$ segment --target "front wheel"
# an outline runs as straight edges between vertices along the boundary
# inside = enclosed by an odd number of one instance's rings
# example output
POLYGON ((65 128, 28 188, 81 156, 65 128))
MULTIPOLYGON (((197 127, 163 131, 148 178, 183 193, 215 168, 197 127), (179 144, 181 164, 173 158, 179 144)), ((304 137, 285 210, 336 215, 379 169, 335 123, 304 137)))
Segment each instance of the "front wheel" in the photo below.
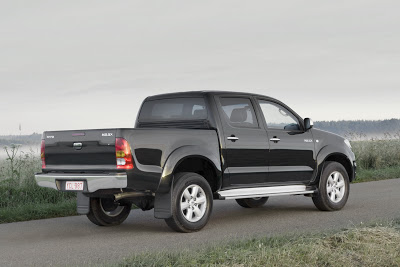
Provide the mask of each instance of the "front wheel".
POLYGON ((172 190, 172 217, 168 219, 165 219, 167 225, 175 231, 188 233, 197 231, 201 229, 207 224, 212 210, 213 202, 212 190, 205 178, 195 173, 179 173, 173 178, 177 181, 172 190))
POLYGON ((318 194, 312 198, 315 205, 318 209, 324 211, 328 211, 339 210, 343 208, 347 201, 349 194, 350 189, 349 178, 346 169, 340 163, 336 162, 326 162, 322 174, 320 178, 318 194))
POLYGON ((113 226, 121 224, 128 216, 131 210, 131 204, 127 205, 121 206, 117 203, 116 204, 112 198, 90 198, 90 211, 87 215, 88 219, 93 223, 100 226, 113 226))

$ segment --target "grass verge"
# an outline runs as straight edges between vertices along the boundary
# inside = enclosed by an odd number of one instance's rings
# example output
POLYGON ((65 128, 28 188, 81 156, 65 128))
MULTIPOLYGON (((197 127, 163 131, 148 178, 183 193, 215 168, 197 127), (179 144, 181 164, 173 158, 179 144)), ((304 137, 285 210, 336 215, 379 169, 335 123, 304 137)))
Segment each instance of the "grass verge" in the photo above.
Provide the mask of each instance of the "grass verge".
POLYGON ((41 160, 39 156, 32 151, 27 153, 19 151, 20 147, 16 145, 12 145, 9 147, 4 148, 8 157, 0 162, 0 223, 5 223, 38 219, 76 215, 76 194, 60 192, 52 189, 39 187, 34 178, 34 174, 41 171, 41 160))
POLYGON ((63 217, 68 216, 77 215, 76 210, 76 200, 72 199, 70 200, 66 200, 62 202, 56 203, 28 203, 24 205, 19 205, 14 207, 0 208, 0 223, 9 223, 13 222, 34 220, 39 219, 59 217, 63 217))
POLYGON ((167 252, 149 253, 139 254, 125 260, 115 266, 211 266, 215 265, 224 266, 400 266, 400 227, 398 221, 385 226, 379 225, 343 230, 335 233, 307 235, 299 235, 252 239, 245 241, 238 241, 202 248, 196 251, 190 250, 173 253, 167 252))
POLYGON ((77 215, 76 210, 76 193, 66 193, 47 188, 40 187, 30 180, 25 180, 21 183, 17 184, 10 180, 0 181, 0 223, 6 223, 39 219, 77 215))
POLYGON ((354 183, 383 180, 396 178, 400 178, 400 166, 392 166, 394 167, 389 167, 377 169, 363 169, 357 170, 357 177, 354 183))

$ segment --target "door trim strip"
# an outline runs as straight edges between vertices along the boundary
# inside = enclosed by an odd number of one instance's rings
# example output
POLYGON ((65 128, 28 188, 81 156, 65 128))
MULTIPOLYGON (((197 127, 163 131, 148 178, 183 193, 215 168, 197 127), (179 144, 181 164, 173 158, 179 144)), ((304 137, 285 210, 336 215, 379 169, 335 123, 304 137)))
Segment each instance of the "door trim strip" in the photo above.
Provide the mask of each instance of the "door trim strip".
POLYGON ((256 167, 228 167, 227 170, 228 170, 230 174, 247 173, 264 173, 268 172, 268 166, 258 166, 256 167))
POLYGON ((312 172, 314 171, 311 167, 307 166, 269 166, 271 167, 265 166, 256 166, 254 167, 228 167, 227 170, 228 170, 230 174, 247 173, 259 173, 278 172, 312 172))
POLYGON ((268 172, 312 172, 315 170, 308 166, 270 166, 268 172))

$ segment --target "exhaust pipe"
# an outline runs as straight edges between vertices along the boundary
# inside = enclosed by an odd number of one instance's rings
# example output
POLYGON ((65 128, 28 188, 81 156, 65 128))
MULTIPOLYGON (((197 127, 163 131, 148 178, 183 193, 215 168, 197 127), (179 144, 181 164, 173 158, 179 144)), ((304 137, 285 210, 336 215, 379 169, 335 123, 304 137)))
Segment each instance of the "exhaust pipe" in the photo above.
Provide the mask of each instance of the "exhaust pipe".
POLYGON ((114 194, 114 197, 115 201, 118 201, 125 198, 140 197, 148 196, 150 194, 143 192, 121 192, 123 193, 114 194))

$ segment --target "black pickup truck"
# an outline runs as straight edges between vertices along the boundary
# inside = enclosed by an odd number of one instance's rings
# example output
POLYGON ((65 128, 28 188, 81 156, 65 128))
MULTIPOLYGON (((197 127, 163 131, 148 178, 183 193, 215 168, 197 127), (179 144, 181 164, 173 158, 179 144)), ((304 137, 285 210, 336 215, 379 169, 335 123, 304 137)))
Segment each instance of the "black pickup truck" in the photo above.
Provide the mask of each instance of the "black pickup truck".
MULTIPOLYGON (((205 226, 210 217, 214 200, 234 199, 243 208, 256 208, 266 203, 269 196, 303 195, 311 198, 318 209, 325 211, 339 210, 346 204, 349 194, 349 183, 355 179, 356 171, 355 157, 349 141, 337 135, 313 128, 313 122, 308 118, 303 119, 290 108, 278 100, 266 96, 244 93, 202 91, 166 94, 148 97, 144 101, 138 114, 135 128, 61 131, 48 131, 43 133, 41 154, 42 162, 42 172, 34 177, 40 186, 53 188, 60 191, 77 192, 77 209, 79 214, 86 214, 90 221, 101 226, 119 225, 128 217, 133 204, 144 210, 154 209, 154 216, 164 220, 172 229, 182 232, 198 231, 205 226)), ((130 116, 125 109, 124 114, 130 116)))

